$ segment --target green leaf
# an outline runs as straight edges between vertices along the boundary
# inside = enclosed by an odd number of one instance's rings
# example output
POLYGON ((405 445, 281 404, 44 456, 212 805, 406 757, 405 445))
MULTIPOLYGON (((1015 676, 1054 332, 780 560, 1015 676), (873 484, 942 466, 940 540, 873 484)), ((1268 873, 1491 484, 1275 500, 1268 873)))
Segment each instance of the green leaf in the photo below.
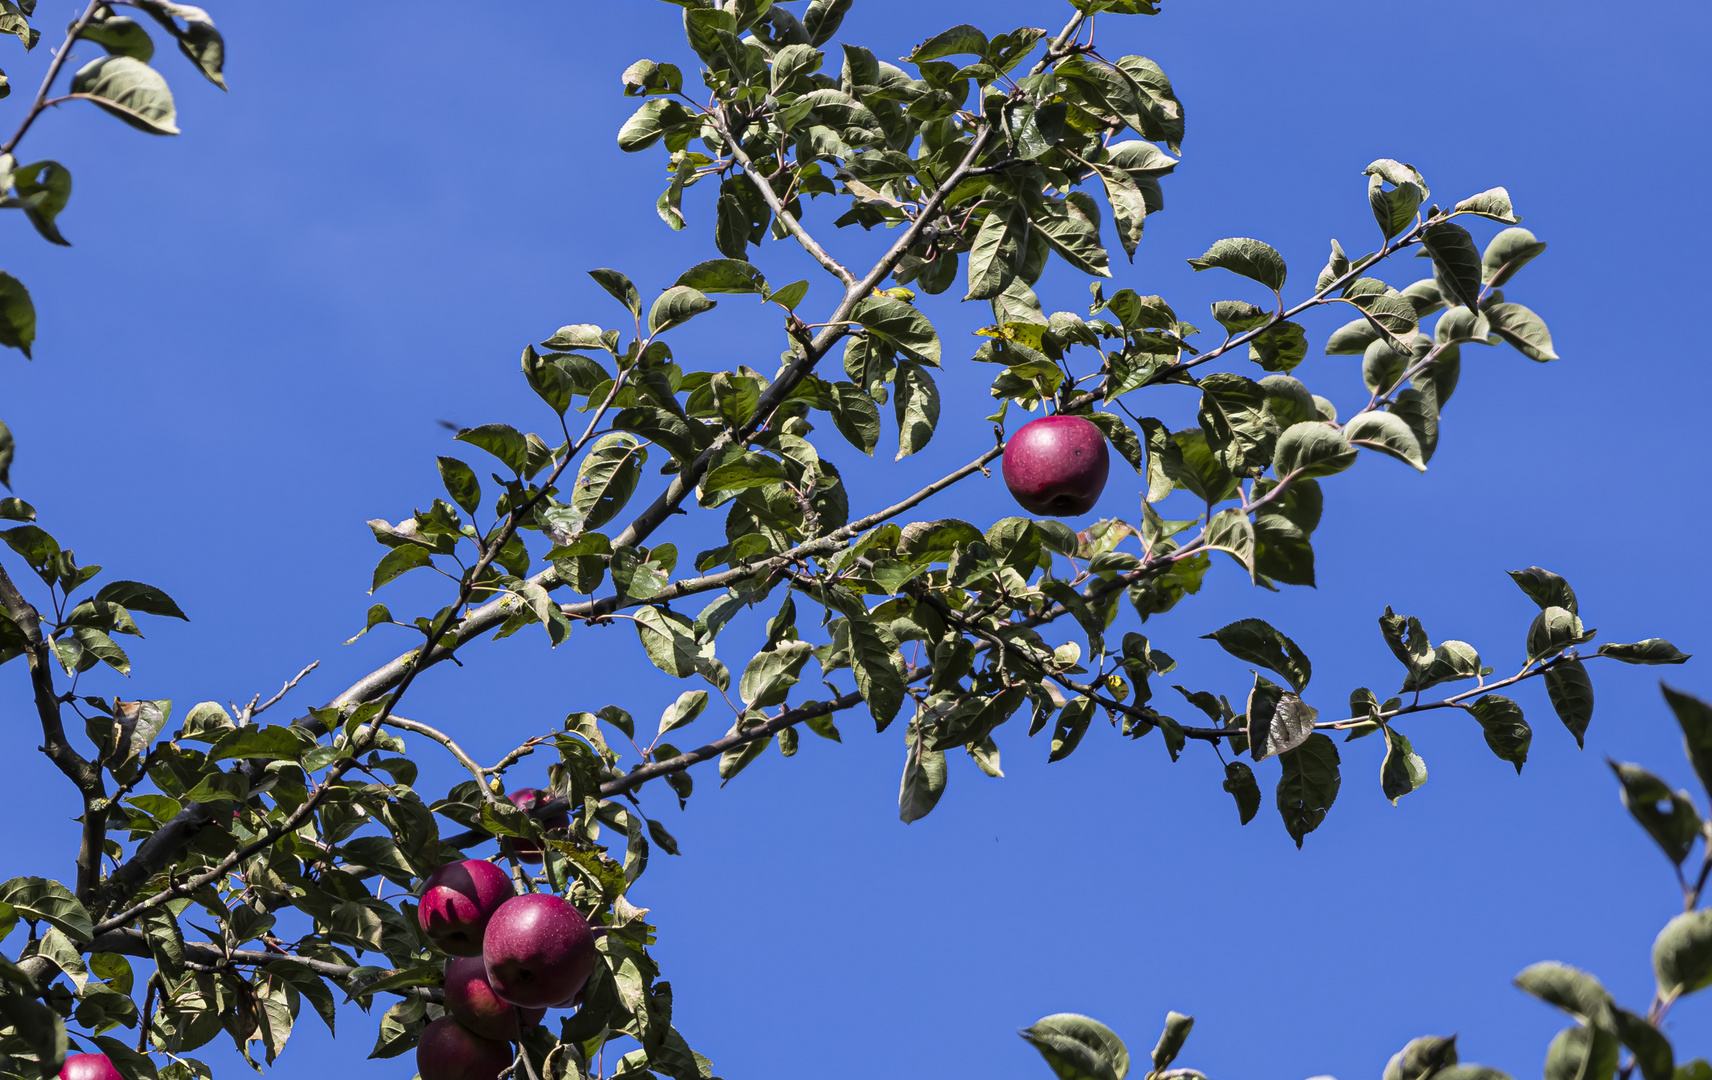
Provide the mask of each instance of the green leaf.
POLYGON ((803 16, 802 24, 809 37, 809 44, 818 47, 829 41, 836 33, 854 0, 811 0, 803 16))
POLYGON ((1631 1050, 1645 1080, 1675 1080, 1676 1072, 1673 1049, 1663 1033, 1646 1020, 1621 1008, 1617 1008, 1613 1010, 1616 1032, 1620 1040, 1631 1050))
MULTIPOLYGON (((215 743, 225 734, 236 729, 233 721, 224 708, 214 701, 199 703, 191 708, 185 717, 182 739, 215 743)), ((371 620, 375 608, 386 611, 382 605, 374 605, 371 609, 371 620)))
MULTIPOLYGON (((20 350, 27 358, 31 358, 31 347, 36 337, 36 315, 28 289, 17 279, 8 273, 0 272, 0 345, 20 350)), ((11 434, 8 429, 0 443, 0 483, 10 484, 7 476, 12 458, 13 446, 11 434)))
POLYGON ((1413 751, 1411 743, 1406 736, 1386 725, 1387 751, 1381 767, 1382 791, 1394 806, 1403 795, 1411 793, 1425 783, 1428 775, 1423 759, 1413 751))
POLYGON ((48 923, 76 941, 86 943, 92 941, 93 925, 87 911, 67 887, 56 881, 39 877, 16 877, 0 884, 0 903, 11 904, 19 918, 48 923))
POLYGON ((674 285, 705 293, 723 293, 768 295, 767 281, 757 267, 743 260, 729 259, 714 259, 700 263, 681 274, 674 285))
POLYGON ((1475 214, 1508 224, 1515 224, 1519 219, 1514 214, 1512 203, 1507 189, 1503 187, 1496 187, 1472 196, 1457 203, 1453 208, 1453 212, 1466 212, 1475 214))
POLYGON ((1299 693, 1305 689, 1311 677, 1311 662, 1293 641, 1266 622, 1255 617, 1236 621, 1202 637, 1216 642, 1231 655, 1279 674, 1299 693))
POLYGON ((1417 438, 1404 420, 1391 412, 1363 412, 1352 419, 1343 428, 1344 437, 1353 445, 1376 450, 1398 459, 1422 472, 1427 470, 1417 438))
POLYGON ((479 509, 481 502, 481 492, 479 482, 474 472, 467 464, 456 458, 440 456, 437 460, 439 472, 447 492, 462 509, 473 514, 479 509))
POLYGON ((377 564, 372 575, 370 594, 408 571, 432 564, 432 554, 428 549, 412 544, 408 544, 389 550, 377 564))
POLYGON ((1275 449, 1274 472, 1281 478, 1300 471, 1300 479, 1306 479, 1334 475, 1350 467, 1359 453, 1336 425, 1309 421, 1292 424, 1279 436, 1275 449))
POLYGON ((1594 696, 1592 684, 1581 661, 1574 660, 1557 665, 1545 672, 1544 679, 1550 701, 1565 726, 1575 737, 1579 747, 1584 748, 1584 736, 1593 714, 1594 696))
POLYGON ((1597 631, 1586 630, 1580 618, 1574 613, 1565 608, 1552 606, 1544 608, 1531 624, 1526 637, 1529 661, 1537 660, 1590 640, 1597 631))
POLYGON ((1326 355, 1360 355, 1373 343, 1381 339, 1377 330, 1364 318, 1358 318, 1343 325, 1333 332, 1328 339, 1325 349, 1326 355))
POLYGON ((644 102, 626 121, 617 134, 617 144, 624 153, 635 153, 653 146, 670 130, 678 128, 694 121, 691 115, 678 101, 663 97, 656 97, 644 102))
POLYGON ((717 303, 693 288, 682 285, 676 285, 663 292, 650 309, 648 320, 650 336, 656 336, 687 322, 692 318, 715 307, 717 303))
POLYGON ((1105 1025, 1082 1015, 1063 1013, 1045 1017, 1018 1033, 1042 1055, 1059 1080, 1124 1080, 1130 1069, 1129 1053, 1122 1040, 1105 1025))
POLYGON ((1438 278, 1447 289, 1446 294, 1470 309, 1478 309, 1481 297, 1482 273, 1481 256, 1469 232, 1457 223, 1441 221, 1427 227, 1422 234, 1422 244, 1432 258, 1438 278))
POLYGON ((1443 1074, 1444 1069, 1457 1062, 1456 1036, 1444 1037, 1429 1036, 1413 1039, 1389 1060, 1382 1074, 1382 1080, 1431 1080, 1443 1074))
POLYGON ((179 135, 173 98, 165 79, 147 64, 131 56, 111 55, 92 60, 74 75, 70 85, 71 97, 90 101, 133 127, 151 134, 179 135))
POLYGON ((52 1009, 23 994, 8 993, 0 995, 0 1020, 17 1032, 23 1044, 39 1060, 38 1073, 45 1080, 51 1080, 59 1075, 67 1052, 68 1042, 64 1023, 52 1009))
POLYGON ((1608 1030, 1613 1027, 1612 1011, 1614 1003, 1610 995, 1597 979, 1584 971, 1561 963, 1549 961, 1531 965, 1516 976, 1514 981, 1518 988, 1566 1012, 1594 1028, 1608 1030))
POLYGON ((1215 301, 1211 306, 1211 312, 1215 319, 1230 333, 1234 335, 1263 326, 1273 318, 1273 312, 1245 301, 1233 300, 1215 301))
POLYGON ((1668 922, 1656 939, 1653 948, 1653 964, 1660 996, 1668 1001, 1712 984, 1712 908, 1679 915, 1668 922))
POLYGON ((938 366, 941 358, 941 342, 931 323, 923 313, 904 301, 885 296, 869 296, 859 302, 852 313, 851 320, 862 326, 875 337, 901 351, 913 354, 932 365, 938 366))
POLYGON ((1482 283, 1495 288, 1503 286, 1523 266, 1545 251, 1547 246, 1526 229, 1508 228, 1498 233, 1488 245, 1482 257, 1482 283))
POLYGON ((698 717, 705 708, 709 698, 707 690, 694 690, 681 693, 676 701, 664 710, 661 717, 658 732, 662 736, 671 731, 689 724, 698 717))
POLYGON ((1110 443, 1138 474, 1147 475, 1147 452, 1140 439, 1122 418, 1115 413, 1099 411, 1084 416, 1103 432, 1110 443))
POLYGON ((56 161, 45 160, 30 164, 18 166, 13 174, 15 187, 26 214, 39 233, 52 243, 69 246, 55 224, 57 216, 66 206, 71 192, 72 180, 70 172, 56 161))
POLYGON ((1258 813, 1261 801, 1261 793, 1252 769, 1245 762, 1233 761, 1226 764, 1223 788, 1234 797, 1239 812, 1240 824, 1245 825, 1258 813))
POLYGON ((1489 748, 1501 759, 1513 763, 1519 775, 1526 761, 1531 741, 1531 728, 1526 724, 1520 706, 1509 698, 1490 693, 1478 699, 1470 706, 1470 710, 1481 725, 1489 748))
POLYGON ((1284 259, 1275 249, 1261 241, 1248 238, 1232 238, 1217 241, 1201 257, 1188 260, 1189 265, 1197 271, 1213 268, 1225 269, 1261 283, 1275 292, 1281 291, 1286 281, 1287 269, 1284 259))
POLYGON ((989 45, 986 35, 976 27, 964 24, 939 33, 916 46, 905 59, 909 62, 918 64, 952 55, 966 55, 983 56, 987 53, 989 45))
MULTIPOLYGON (((1381 163, 1377 162, 1366 171, 1370 176, 1368 195, 1371 209, 1385 239, 1389 240, 1409 227, 1416 217, 1418 209, 1428 194, 1424 186, 1394 170, 1375 170, 1381 163), (1388 190, 1384 187, 1386 179, 1394 179, 1396 186, 1388 190)), ((1418 178, 1411 167, 1408 171, 1418 178)), ((1385 164, 1397 165, 1387 160, 1385 164)))
POLYGON ((1155 1074, 1169 1068, 1180 1052, 1193 1027, 1193 1017, 1173 1011, 1169 1011, 1167 1017, 1164 1029, 1151 1056, 1155 1074))
POLYGON ((588 275, 610 294, 628 308, 634 317, 640 317, 641 309, 641 301, 639 292, 629 278, 619 271, 607 268, 601 268, 588 271, 588 275))
POLYGON ((1707 791, 1712 793, 1712 706, 1697 698, 1661 683, 1663 694, 1673 711, 1684 734, 1685 749, 1696 772, 1707 791))
POLYGON ((1338 752, 1332 739, 1316 731, 1301 745, 1279 756, 1284 769, 1276 790, 1276 801, 1288 832, 1300 850, 1305 836, 1319 827, 1335 800, 1341 783, 1338 752))
POLYGON ((1111 277, 1108 254, 1100 242, 1100 221, 1098 209, 1092 198, 1083 192, 1073 191, 1062 200, 1044 200, 1039 213, 1030 219, 1033 226, 1052 249, 1081 272, 1100 277, 1111 277))
POLYGON ((1465 642, 1449 640, 1435 647, 1423 667, 1410 673, 1403 683, 1402 692, 1420 691, 1445 682, 1478 677, 1481 670, 1480 658, 1476 650, 1465 642))
POLYGON ((1095 710, 1095 703, 1092 698, 1084 695, 1076 698, 1067 703, 1059 713, 1049 753, 1049 763, 1061 760, 1068 756, 1076 749, 1086 732, 1095 710))
POLYGON ((883 731, 896 716, 904 701, 906 673, 897 640, 889 627, 862 614, 847 612, 851 654, 851 665, 858 691, 867 705, 879 731, 883 731))
POLYGON ((209 762, 231 759, 282 760, 297 761, 311 746, 296 734, 299 729, 286 726, 252 726, 234 730, 222 736, 208 751, 209 762))
POLYGON ((828 409, 839 432, 854 446, 871 457, 881 433, 881 424, 877 405, 864 389, 852 383, 840 381, 829 385, 827 399, 828 409))
POLYGON ((1304 328, 1295 322, 1284 321, 1273 324, 1250 341, 1248 358, 1266 371, 1287 373, 1295 369, 1306 358, 1307 346, 1304 328))
POLYGON ((925 367, 907 360, 900 362, 897 370, 893 401, 899 432, 899 449, 894 460, 900 460, 922 449, 932 437, 940 415, 940 399, 937 386, 925 367))
POLYGON ((899 806, 900 819, 907 825, 925 816, 936 806, 943 793, 947 778, 947 769, 943 751, 922 749, 912 743, 907 752, 905 769, 900 781, 899 806))
POLYGON ((1622 785, 1622 801, 1633 817, 1642 825, 1673 863, 1680 866, 1701 834, 1703 825, 1687 791, 1672 792, 1663 780, 1638 765, 1618 762, 1608 758, 1608 762, 1622 785))
POLYGON ((528 463, 528 444, 524 435, 509 425, 495 423, 459 430, 455 436, 457 440, 469 443, 492 454, 520 476, 524 474, 528 463))
POLYGON ((654 94, 677 94, 682 89, 682 72, 677 66, 669 63, 662 64, 644 59, 634 63, 621 75, 625 96, 646 96, 654 94))
POLYGON ((1539 567, 1533 566, 1523 570, 1506 572, 1512 579, 1542 610, 1553 607, 1560 607, 1573 614, 1578 614, 1577 599, 1573 589, 1563 577, 1539 567))
POLYGON ((1660 638, 1650 638, 1634 643, 1606 643, 1598 647, 1598 655, 1613 658, 1625 663, 1643 665, 1683 664, 1692 657, 1680 651, 1670 642, 1660 638))
POLYGON ((656 607, 642 607, 634 617, 638 637, 651 661, 663 672, 682 679, 697 674, 722 690, 729 686, 729 673, 714 656, 714 643, 697 641, 694 624, 683 615, 656 607))
POLYGON ((444 985, 444 975, 438 962, 432 961, 426 962, 418 961, 403 967, 392 970, 379 978, 348 990, 346 1001, 350 1001, 359 996, 367 996, 389 991, 417 987, 436 987, 444 985))
POLYGON ((1027 217, 1016 204, 1006 204, 991 210, 983 218, 969 252, 967 272, 968 290, 965 300, 990 300, 1001 295, 1018 271, 1027 234, 1027 217))
POLYGON ((79 36, 100 44, 109 54, 131 56, 145 63, 152 59, 154 52, 153 42, 145 29, 136 21, 127 17, 111 16, 88 24, 79 36))
POLYGON ((814 648, 806 641, 782 641, 775 648, 757 654, 747 666, 740 681, 739 692, 744 702, 752 709, 771 707, 783 703, 790 690, 797 682, 802 668, 811 655, 814 648))
POLYGON ((581 463, 570 500, 572 509, 585 516, 584 527, 594 529, 608 522, 622 510, 635 490, 642 466, 647 460, 647 449, 635 437, 626 433, 616 432, 600 437, 581 463))
POLYGON ((1492 331, 1530 359, 1540 362, 1548 362, 1559 358, 1553 348, 1550 332, 1543 320, 1531 310, 1519 304, 1509 303, 1495 303, 1484 309, 1484 313, 1489 320, 1492 331))

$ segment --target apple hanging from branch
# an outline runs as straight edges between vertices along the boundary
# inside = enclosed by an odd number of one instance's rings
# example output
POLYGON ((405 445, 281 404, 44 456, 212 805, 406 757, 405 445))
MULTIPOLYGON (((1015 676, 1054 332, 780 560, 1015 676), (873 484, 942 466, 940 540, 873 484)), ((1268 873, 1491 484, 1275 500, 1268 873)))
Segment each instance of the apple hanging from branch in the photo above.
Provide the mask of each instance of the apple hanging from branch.
POLYGON ((1036 419, 1022 426, 1006 443, 1002 460, 1003 477, 1010 492, 1022 507, 1032 513, 1053 517, 1080 516, 1092 510, 1104 489, 1109 469, 1109 456, 1103 432, 1084 417, 1059 414, 1036 419))

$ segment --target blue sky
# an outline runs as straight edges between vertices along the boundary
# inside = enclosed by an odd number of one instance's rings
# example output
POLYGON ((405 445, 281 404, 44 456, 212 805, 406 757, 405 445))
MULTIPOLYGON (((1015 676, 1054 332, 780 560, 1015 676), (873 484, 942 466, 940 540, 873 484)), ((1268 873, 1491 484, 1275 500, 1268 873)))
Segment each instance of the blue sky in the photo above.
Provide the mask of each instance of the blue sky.
MULTIPOLYGON (((193 621, 147 628, 125 696, 247 700, 319 658, 294 705, 320 704, 405 643, 378 635, 341 647, 362 624, 375 547, 363 520, 404 517, 439 493, 433 455, 455 451, 437 420, 542 428, 549 420, 516 371, 519 348, 567 322, 615 322, 619 310, 582 272, 615 265, 650 292, 714 251, 704 191, 687 200, 692 229, 672 234, 654 216, 663 159, 617 152, 618 72, 639 56, 686 62, 675 8, 649 0, 550 4, 217 4, 233 93, 223 97, 162 48, 185 136, 154 140, 77 104, 42 119, 20 157, 61 159, 76 177, 60 250, 9 218, 5 265, 33 290, 42 326, 34 363, 7 355, 2 415, 20 442, 12 485, 83 561, 168 589, 193 621)), ((1535 685, 1517 693, 1537 732, 1524 775, 1492 757, 1468 718, 1436 713, 1408 727, 1432 780, 1393 809, 1380 794, 1375 740, 1348 745, 1338 807, 1298 853, 1270 807, 1241 829, 1205 746, 1172 766, 1156 738, 1130 744, 1098 725, 1074 757, 1054 765, 1016 723, 1001 732, 1005 780, 958 761, 936 813, 908 828, 895 820, 900 731, 875 736, 852 714, 841 746, 809 738, 791 761, 770 752, 724 790, 706 776, 683 814, 659 791, 649 802, 683 844, 679 860, 657 854, 635 900, 653 909, 679 1027, 725 1076, 1048 1075, 1014 1030, 1056 1010, 1091 1013, 1145 1054, 1169 1008, 1198 1018, 1182 1062, 1217 1078, 1373 1075, 1410 1036, 1459 1032, 1464 1057, 1532 1076, 1561 1018, 1508 984, 1526 963, 1555 958, 1591 969, 1637 1012, 1650 997, 1649 942, 1678 905, 1668 866, 1619 806, 1606 754, 1693 784, 1652 670, 1600 664, 1588 749, 1579 753, 1535 685)), ((1506 291, 1549 321, 1563 361, 1540 367, 1510 350, 1465 350, 1464 375, 1428 474, 1373 456, 1328 483, 1317 590, 1255 591, 1223 564, 1202 594, 1146 628, 1193 686, 1243 694, 1248 669, 1198 636, 1245 615, 1270 619, 1314 658, 1310 702, 1335 711, 1356 685, 1388 691, 1397 672, 1374 623, 1387 603, 1513 670, 1533 608, 1502 571, 1537 563, 1568 576, 1604 641, 1666 636, 1691 653, 1711 651, 1701 483, 1703 361, 1683 330, 1703 296, 1708 225, 1692 209, 1707 150, 1683 128, 1710 105, 1701 52, 1712 18, 1701 4, 1447 3, 1411 10, 1228 0, 1100 26, 1101 51, 1149 55, 1172 76, 1189 118, 1183 158, 1135 259, 1114 284, 1162 294, 1188 319, 1243 289, 1183 264, 1225 235, 1266 238, 1308 286, 1335 235, 1353 252, 1375 243, 1361 169, 1380 156, 1414 162, 1446 201, 1501 183, 1549 250, 1506 291)), ((573 712, 615 702, 648 719, 684 688, 653 671, 623 628, 581 630, 555 653, 534 632, 478 648, 423 680, 402 713, 455 730, 486 761, 573 712)), ((965 362, 988 313, 944 297, 927 307, 947 341, 946 417, 931 447, 902 465, 832 449, 859 508, 944 473, 983 448, 989 371, 965 362)), ((70 876, 75 832, 69 788, 39 757, 22 665, 5 668, 0 753, 23 763, 0 789, 8 872, 70 876)), ((1065 4, 1008 0, 859 0, 841 35, 891 57, 953 23, 1061 26, 1065 4)), ((680 363, 770 369, 782 344, 772 320, 734 296, 673 341, 680 363)), ((376 1021, 351 1010, 336 1044, 306 1016, 278 1073, 306 1077, 367 1054, 376 1021)), ((1313 354, 1297 375, 1347 407, 1365 400, 1356 359, 1313 354)), ((964 484, 929 508, 984 523, 1015 511, 997 480, 964 484)), ((1689 1000, 1672 1013, 1679 1058, 1712 1054, 1712 1004, 1689 1000)), ((391 586, 393 610, 433 611, 446 591, 426 580, 391 586)), ((757 259, 775 282, 811 275, 800 252, 771 243, 757 259)), ((1059 266, 1041 289, 1050 309, 1085 305, 1085 283, 1059 266)), ((1132 478, 1117 464, 1101 513, 1133 514, 1132 478)), ((883 238, 828 232, 827 242, 856 262, 883 238)), ((45 56, 5 61, 15 87, 33 86, 45 56)), ((1699 659, 1668 677, 1706 696, 1712 680, 1699 659)), ((424 790, 458 777, 426 748, 424 790)), ((660 535, 695 548, 700 518, 660 535)), ((833 290, 818 279, 804 310, 829 309, 833 290)), ((407 1075, 407 1060, 363 1066, 367 1075, 407 1075)), ((1179 425, 1194 411, 1185 396, 1160 406, 1179 425)), ((38 22, 52 30, 66 4, 44 0, 38 22)), ((711 710, 690 734, 723 732, 711 710)))

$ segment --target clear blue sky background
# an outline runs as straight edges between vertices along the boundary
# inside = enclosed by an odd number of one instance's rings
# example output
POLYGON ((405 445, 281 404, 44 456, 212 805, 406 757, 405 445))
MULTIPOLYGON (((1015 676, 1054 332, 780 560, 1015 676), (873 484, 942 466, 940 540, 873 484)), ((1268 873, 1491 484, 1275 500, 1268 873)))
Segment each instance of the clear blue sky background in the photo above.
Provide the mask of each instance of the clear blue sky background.
MULTIPOLYGON (((363 520, 403 517, 438 494, 433 455, 456 451, 436 421, 548 424, 517 371, 519 347, 570 321, 620 322, 584 269, 616 265, 651 292, 712 251, 705 190, 690 199, 691 231, 674 235, 654 217, 663 159, 617 152, 618 72, 639 56, 686 61, 675 7, 623 3, 217 3, 233 93, 222 97, 162 47, 186 135, 151 139, 81 105, 45 117, 22 156, 65 161, 77 181, 58 250, 9 217, 4 264, 33 289, 42 323, 34 364, 8 353, 3 414, 21 445, 13 485, 83 560, 170 590, 194 621, 148 626, 126 696, 245 700, 319 658, 295 705, 319 704, 405 643, 398 637, 339 645, 362 624, 375 547, 363 520)), ((1072 759, 1048 767, 1045 740, 1001 731, 1007 779, 991 781, 960 760, 936 813, 908 828, 895 819, 900 737, 848 716, 841 747, 809 737, 792 761, 771 752, 724 791, 704 775, 686 813, 650 794, 685 855, 655 858, 635 900, 653 908, 681 1029, 726 1077, 1046 1076, 1015 1030, 1050 1012, 1074 1009, 1104 1019, 1144 1055, 1169 1008, 1198 1018, 1184 1061, 1219 1079, 1372 1075, 1412 1035, 1461 1032, 1464 1057, 1534 1076, 1561 1017, 1508 985, 1525 964, 1552 957, 1592 969, 1634 1010, 1650 998, 1649 942, 1678 904, 1667 864, 1621 809, 1604 755, 1643 762, 1681 786, 1693 783, 1651 670, 1600 664, 1588 750, 1579 753, 1533 685, 1518 694, 1537 731, 1524 775, 1489 755, 1471 719, 1436 713, 1408 725, 1432 780, 1394 809, 1380 796, 1376 740, 1345 746, 1344 792, 1326 825, 1296 852, 1270 803, 1242 829, 1206 746, 1172 766, 1156 737, 1132 745, 1098 724, 1072 759)), ((1190 319, 1243 288, 1183 264, 1220 236, 1262 236, 1286 254, 1297 287, 1310 285, 1333 235, 1362 252, 1376 239, 1360 170, 1378 156, 1416 162, 1443 200, 1503 183, 1549 250, 1508 291, 1549 320, 1563 361, 1542 368, 1508 350, 1471 350, 1429 474, 1375 457, 1328 483, 1317 590, 1254 591, 1222 563, 1204 593, 1147 629, 1191 685, 1241 695, 1249 672, 1198 636, 1240 616, 1263 616, 1297 638, 1316 661, 1310 702, 1335 711, 1358 684, 1389 691, 1399 676, 1373 621, 1387 603, 1513 671, 1533 608, 1502 571, 1537 563, 1568 575, 1605 641, 1665 635, 1690 652, 1709 653, 1702 486, 1704 361, 1684 331, 1704 298, 1707 224, 1692 208, 1707 149, 1684 128, 1709 107, 1703 52, 1712 20, 1702 4, 1446 3, 1411 10, 1230 0, 1101 24, 1101 48, 1161 62, 1188 107, 1184 157, 1123 285, 1163 294, 1190 319)), ((573 711, 620 702, 648 723, 683 687, 656 674, 624 628, 582 631, 555 653, 536 632, 470 648, 466 667, 435 669, 402 712, 455 730, 486 761, 573 711)), ((71 875, 71 792, 40 757, 21 663, 4 669, 6 872, 71 875)), ((947 340, 946 419, 929 450, 905 463, 863 463, 829 434, 859 507, 949 470, 982 447, 988 370, 965 362, 986 312, 943 299, 928 306, 947 340)), ((945 25, 1062 25, 1064 4, 1013 0, 860 0, 842 35, 894 58, 945 25)), ((772 321, 731 297, 673 342, 685 364, 773 368, 781 343, 772 321)), ((409 1075, 409 1059, 362 1066, 376 1023, 351 1009, 336 1044, 306 1015, 279 1075, 409 1075)), ((1364 400, 1356 359, 1312 356, 1297 374, 1348 408, 1364 400)), ((986 522, 1014 511, 998 480, 965 484, 930 510, 986 522)), ((1712 1003, 1679 1005, 1671 1028, 1682 1057, 1712 1053, 1712 1003)), ((394 610, 433 611, 446 591, 427 579, 392 587, 394 610)), ((801 254, 773 243, 758 258, 775 282, 808 275, 801 254)), ((1085 305, 1085 286, 1059 265, 1044 290, 1049 308, 1085 305)), ((1102 513, 1134 514, 1133 478, 1118 464, 1102 513)), ((33 86, 45 56, 6 60, 15 87, 33 86)), ((1712 671, 1699 659, 1669 677, 1712 694, 1712 671)), ((879 239, 838 233, 827 241, 856 261, 879 239)), ((458 778, 425 747, 425 788, 458 778)), ((72 8, 44 0, 38 21, 53 35, 72 8)), ((833 290, 818 280, 804 310, 825 311, 833 290)), ((1186 396, 1162 406, 1178 425, 1193 414, 1186 396)), ((685 735, 723 731, 712 711, 685 735)), ((216 1049, 222 1076, 244 1067, 216 1049)))

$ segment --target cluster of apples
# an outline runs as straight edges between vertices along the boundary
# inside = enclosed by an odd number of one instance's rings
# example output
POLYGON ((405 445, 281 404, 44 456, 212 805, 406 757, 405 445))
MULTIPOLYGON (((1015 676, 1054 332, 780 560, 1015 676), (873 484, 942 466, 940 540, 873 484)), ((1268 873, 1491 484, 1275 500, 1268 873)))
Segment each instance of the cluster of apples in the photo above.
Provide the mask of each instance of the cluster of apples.
MULTIPOLYGON (((446 967, 444 993, 445 1015, 426 1026, 417 1045, 417 1062, 421 1080, 493 1080, 515 1061, 511 1046, 551 1008, 574 1008, 598 958, 593 931, 574 906, 554 894, 538 893, 518 895, 506 873, 487 861, 472 859, 440 866, 425 882, 417 915, 422 931, 437 948, 453 957, 446 967)), ((538 862, 542 857, 539 847, 524 841, 513 841, 516 854, 524 861, 538 862)), ((526 810, 547 796, 527 788, 511 796, 511 801, 526 810)))

